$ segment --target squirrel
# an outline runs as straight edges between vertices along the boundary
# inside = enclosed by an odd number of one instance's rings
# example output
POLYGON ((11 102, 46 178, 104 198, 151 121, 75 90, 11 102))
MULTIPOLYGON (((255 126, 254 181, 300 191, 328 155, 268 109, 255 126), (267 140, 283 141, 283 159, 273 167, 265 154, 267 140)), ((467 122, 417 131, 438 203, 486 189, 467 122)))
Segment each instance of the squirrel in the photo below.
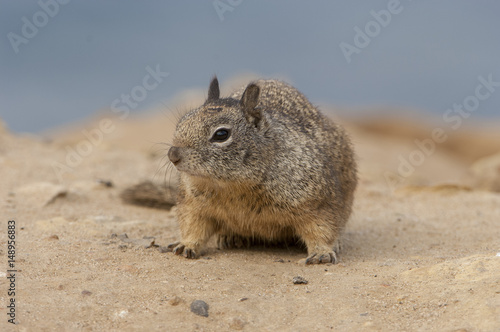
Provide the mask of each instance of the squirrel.
POLYGON ((209 239, 215 235, 219 249, 237 247, 257 241, 280 242, 299 240, 307 247, 308 254, 305 264, 337 263, 338 241, 351 213, 357 180, 356 162, 351 141, 343 128, 329 119, 310 103, 305 96, 289 84, 276 80, 259 80, 251 83, 226 98, 220 98, 219 83, 215 76, 209 86, 208 97, 203 105, 185 114, 177 123, 172 145, 168 152, 168 158, 180 173, 177 201, 177 215, 181 233, 181 241, 170 244, 168 248, 175 254, 197 259, 203 251, 209 239))

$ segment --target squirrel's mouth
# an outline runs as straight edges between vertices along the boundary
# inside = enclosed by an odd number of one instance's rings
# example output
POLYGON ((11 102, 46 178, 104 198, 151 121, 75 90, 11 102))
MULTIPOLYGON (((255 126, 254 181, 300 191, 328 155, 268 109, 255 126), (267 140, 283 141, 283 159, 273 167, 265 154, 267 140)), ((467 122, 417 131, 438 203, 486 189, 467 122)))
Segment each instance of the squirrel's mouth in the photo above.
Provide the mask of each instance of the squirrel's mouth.
POLYGON ((185 164, 180 162, 176 162, 178 163, 174 163, 174 165, 179 172, 184 173, 190 176, 204 178, 208 178, 209 176, 208 174, 201 172, 197 172, 197 171, 187 167, 185 167, 185 164))

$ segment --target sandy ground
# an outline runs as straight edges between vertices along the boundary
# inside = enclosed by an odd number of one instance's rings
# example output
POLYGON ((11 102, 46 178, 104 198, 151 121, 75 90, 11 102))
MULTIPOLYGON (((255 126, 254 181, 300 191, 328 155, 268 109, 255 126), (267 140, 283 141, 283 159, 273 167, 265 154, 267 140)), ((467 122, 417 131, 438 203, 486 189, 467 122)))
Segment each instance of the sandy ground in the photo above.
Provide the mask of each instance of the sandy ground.
POLYGON ((401 157, 408 158, 417 148, 413 139, 429 138, 432 128, 414 121, 393 122, 386 120, 345 121, 355 143, 360 167, 360 181, 353 215, 343 240, 344 246, 338 265, 305 266, 300 262, 307 254, 297 248, 259 248, 219 251, 212 242, 206 255, 198 260, 189 260, 160 252, 159 248, 180 238, 174 208, 170 211, 123 204, 118 196, 122 190, 143 180, 174 181, 163 165, 166 146, 154 143, 169 141, 176 116, 154 114, 141 118, 123 120, 103 111, 109 123, 97 119, 55 132, 50 140, 10 133, 3 125, 0 129, 0 195, 1 199, 0 264, 2 276, 7 272, 7 220, 16 221, 16 326, 8 323, 9 279, 0 278, 0 331, 98 331, 102 330, 203 331, 500 331, 500 154, 500 134, 494 132, 498 125, 478 126, 455 132, 411 172, 398 173, 401 157), (190 305, 196 299, 208 303, 208 318, 191 313, 190 305), (293 284, 295 276, 306 278, 308 284, 293 284))

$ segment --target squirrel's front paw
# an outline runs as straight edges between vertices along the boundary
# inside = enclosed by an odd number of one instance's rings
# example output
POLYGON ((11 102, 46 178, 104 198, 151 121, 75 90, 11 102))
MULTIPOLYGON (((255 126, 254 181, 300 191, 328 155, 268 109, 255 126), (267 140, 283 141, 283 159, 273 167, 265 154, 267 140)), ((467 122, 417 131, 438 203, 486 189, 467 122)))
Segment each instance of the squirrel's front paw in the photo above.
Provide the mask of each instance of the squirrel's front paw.
POLYGON ((198 258, 200 254, 199 255, 199 251, 192 247, 181 242, 177 242, 170 244, 166 247, 170 250, 176 255, 182 255, 187 258, 192 259, 198 258))
POLYGON ((307 257, 306 261, 305 262, 307 265, 312 264, 332 263, 335 264, 338 262, 336 255, 334 251, 329 251, 331 252, 317 253, 313 253, 307 257))

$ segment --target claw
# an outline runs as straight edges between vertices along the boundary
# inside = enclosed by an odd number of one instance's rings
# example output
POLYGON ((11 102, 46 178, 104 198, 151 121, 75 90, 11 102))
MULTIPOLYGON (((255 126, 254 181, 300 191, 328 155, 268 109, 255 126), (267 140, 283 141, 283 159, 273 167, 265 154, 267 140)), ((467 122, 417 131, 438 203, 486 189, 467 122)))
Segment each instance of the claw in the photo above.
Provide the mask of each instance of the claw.
POLYGON ((183 244, 179 244, 173 249, 173 253, 176 255, 180 255, 183 253, 185 246, 183 244))
POLYGON ((318 254, 313 254, 311 255, 307 258, 305 263, 307 264, 305 265, 315 264, 319 263, 318 262, 316 257, 317 255, 318 254))
POLYGON ((189 259, 192 259, 196 258, 196 254, 195 251, 189 248, 188 248, 184 250, 184 256, 189 259))
POLYGON ((334 252, 331 252, 319 255, 316 253, 311 254, 306 260, 306 265, 315 264, 331 263, 336 264, 338 261, 336 256, 334 252))
POLYGON ((180 244, 180 242, 175 242, 173 243, 172 243, 168 245, 167 246, 167 250, 170 251, 174 251, 172 250, 180 244))

